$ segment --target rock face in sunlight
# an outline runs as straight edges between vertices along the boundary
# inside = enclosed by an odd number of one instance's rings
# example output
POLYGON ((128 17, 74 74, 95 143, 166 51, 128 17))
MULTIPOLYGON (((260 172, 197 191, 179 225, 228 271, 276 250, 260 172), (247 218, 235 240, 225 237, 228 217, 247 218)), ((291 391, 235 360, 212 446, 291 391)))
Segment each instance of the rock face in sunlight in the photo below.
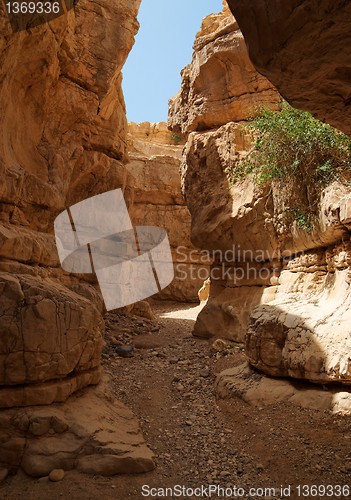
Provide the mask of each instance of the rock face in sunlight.
POLYGON ((1 84, 0 89, 0 169, 2 182, 0 188, 0 309, 2 313, 0 330, 0 406, 22 405, 62 401, 77 389, 98 381, 103 332, 102 303, 92 277, 69 276, 61 270, 53 235, 53 222, 56 216, 68 206, 95 194, 119 187, 123 188, 128 199, 128 172, 125 167, 127 123, 121 85, 121 69, 133 44, 138 25, 136 18, 140 0, 122 1, 115 4, 104 0, 98 4, 89 0, 80 0, 69 13, 31 29, 13 33, 1 4, 0 33, 1 84))
POLYGON ((245 342, 247 355, 252 365, 272 376, 287 376, 304 379, 320 383, 336 382, 351 384, 351 364, 350 360, 351 338, 350 334, 351 314, 351 285, 350 281, 351 245, 349 241, 325 249, 313 250, 288 262, 287 268, 281 272, 274 300, 265 305, 257 306, 250 315, 249 326, 245 342))
POLYGON ((36 276, 22 274, 14 275, 2 273, 1 278, 2 293, 1 297, 2 309, 5 313, 1 321, 1 341, 2 353, 0 358, 3 368, 1 372, 0 407, 24 406, 36 404, 49 404, 55 401, 63 401, 74 391, 90 384, 97 383, 100 377, 99 367, 104 328, 103 321, 97 308, 87 299, 51 279, 41 280, 36 276))
POLYGON ((146 122, 140 124, 130 123, 128 141, 130 163, 126 166, 133 178, 133 202, 131 212, 131 216, 135 225, 146 225, 162 227, 167 230, 173 256, 175 275, 173 282, 156 297, 163 299, 197 302, 198 298, 198 291, 209 271, 209 263, 201 262, 201 257, 190 242, 190 233, 191 217, 182 195, 179 170, 184 142, 183 136, 169 131, 166 123, 151 124, 146 122))
MULTIPOLYGON (((351 14, 351 4, 342 0, 324 0, 320 1, 288 0, 277 2, 269 0, 227 0, 244 35, 251 59, 260 73, 269 79, 292 105, 311 112, 320 119, 351 135, 351 96, 350 87, 351 65, 349 51, 345 50, 351 43, 351 36, 349 25, 351 14)), ((233 52, 237 47, 233 46, 233 52)))
MULTIPOLYGON (((210 16, 204 20, 202 31, 197 36, 192 66, 183 72, 182 92, 170 104, 170 126, 191 132, 184 150, 181 170, 183 191, 192 217, 191 240, 197 246, 212 252, 214 259, 211 272, 211 288, 209 301, 198 317, 194 331, 196 336, 224 338, 244 343, 247 356, 252 365, 269 375, 294 377, 322 383, 335 382, 351 384, 351 363, 349 357, 351 346, 350 326, 351 284, 350 280, 351 264, 351 196, 349 186, 335 181, 316 195, 314 183, 291 182, 284 184, 273 181, 262 188, 249 175, 231 184, 228 170, 253 147, 253 137, 241 121, 249 116, 250 111, 256 104, 267 103, 267 92, 262 85, 245 98, 245 106, 241 107, 241 87, 244 76, 238 80, 238 75, 247 75, 247 54, 237 61, 235 68, 229 63, 223 66, 223 78, 218 81, 218 92, 226 96, 228 82, 238 82, 238 91, 232 91, 233 99, 224 114, 220 112, 220 99, 213 103, 212 111, 217 121, 206 120, 211 114, 211 100, 204 100, 209 109, 190 105, 180 114, 177 103, 186 96, 211 94, 213 82, 209 79, 191 79, 188 75, 197 70, 203 55, 200 40, 206 38, 207 65, 216 64, 218 59, 216 47, 224 47, 228 36, 234 53, 238 50, 227 30, 239 37, 234 19, 225 19, 231 14, 226 9, 218 16, 210 16), (311 199, 315 199, 316 220, 312 228, 306 228, 292 215, 294 211, 309 205, 311 199), (207 125, 199 127, 193 124, 201 122, 207 125), (238 115, 236 106, 243 112, 238 115)), ((280 96, 270 87, 270 102, 277 106, 280 96)))
POLYGON ((197 35, 194 45, 194 56, 191 64, 182 71, 182 85, 179 94, 170 100, 170 107, 169 124, 176 131, 180 131, 184 133, 212 129, 230 121, 238 121, 246 119, 248 115, 255 113, 255 105, 263 103, 273 109, 278 109, 280 97, 271 83, 257 72, 249 59, 243 36, 231 14, 227 6, 221 13, 208 16, 203 21, 201 29, 197 35))

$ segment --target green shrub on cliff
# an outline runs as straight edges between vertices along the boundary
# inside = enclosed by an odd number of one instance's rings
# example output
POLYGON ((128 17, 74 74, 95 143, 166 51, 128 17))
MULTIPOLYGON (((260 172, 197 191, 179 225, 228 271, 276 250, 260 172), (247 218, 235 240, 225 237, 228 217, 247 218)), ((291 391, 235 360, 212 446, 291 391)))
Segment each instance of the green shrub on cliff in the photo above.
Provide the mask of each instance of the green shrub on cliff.
POLYGON ((351 169, 351 138, 327 124, 316 119, 309 113, 291 107, 287 102, 283 102, 281 112, 275 112, 265 108, 260 109, 258 116, 252 119, 248 126, 254 131, 256 139, 255 146, 251 152, 228 172, 233 183, 249 173, 253 173, 258 183, 262 184, 272 179, 283 179, 289 176, 299 178, 307 176, 314 182, 324 185, 340 177, 341 172, 351 169))

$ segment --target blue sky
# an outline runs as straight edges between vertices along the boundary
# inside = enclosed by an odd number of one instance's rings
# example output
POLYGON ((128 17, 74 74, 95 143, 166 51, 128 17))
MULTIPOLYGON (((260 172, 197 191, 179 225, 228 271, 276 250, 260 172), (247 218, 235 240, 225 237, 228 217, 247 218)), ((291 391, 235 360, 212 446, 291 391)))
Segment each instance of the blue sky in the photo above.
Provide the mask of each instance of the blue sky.
POLYGON ((168 99, 176 94, 179 90, 181 81, 180 74, 181 69, 191 62, 193 44, 196 32, 200 29, 202 18, 211 13, 222 11, 222 0, 179 0, 175 1, 167 0, 142 0, 138 17, 140 28, 134 47, 123 69, 123 88, 127 109, 127 120, 137 122, 148 121, 152 122, 167 121, 168 99))

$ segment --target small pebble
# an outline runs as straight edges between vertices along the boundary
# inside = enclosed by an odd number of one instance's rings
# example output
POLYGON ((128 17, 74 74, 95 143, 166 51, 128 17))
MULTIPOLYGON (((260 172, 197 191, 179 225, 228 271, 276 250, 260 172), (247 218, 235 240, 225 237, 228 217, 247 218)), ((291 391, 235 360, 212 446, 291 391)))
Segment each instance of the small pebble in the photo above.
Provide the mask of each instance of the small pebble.
POLYGON ((221 477, 226 477, 231 475, 232 474, 228 471, 222 471, 220 474, 221 477))
POLYGON ((119 356, 124 357, 132 357, 133 355, 133 350, 134 350, 133 346, 129 345, 123 345, 121 346, 115 346, 115 350, 119 356))
POLYGON ((62 469, 55 469, 50 472, 49 477, 50 481, 55 482, 57 482, 62 481, 65 475, 65 471, 62 469))
POLYGON ((114 337, 111 337, 110 341, 113 345, 118 346, 122 346, 123 344, 122 342, 114 337))

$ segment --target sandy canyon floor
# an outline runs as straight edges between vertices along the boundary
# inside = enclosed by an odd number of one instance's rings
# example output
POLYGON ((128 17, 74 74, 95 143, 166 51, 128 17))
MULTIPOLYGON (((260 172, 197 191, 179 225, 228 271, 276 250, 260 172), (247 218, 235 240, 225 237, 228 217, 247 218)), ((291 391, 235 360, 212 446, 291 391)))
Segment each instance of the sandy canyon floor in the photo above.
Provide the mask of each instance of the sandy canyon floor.
MULTIPOLYGON (((212 350, 210 342, 192 337, 191 333, 199 307, 166 302, 155 305, 156 319, 152 321, 118 312, 108 315, 106 342, 103 358, 104 369, 111 378, 116 398, 126 403, 139 418, 145 439, 156 455, 157 467, 153 472, 137 476, 118 476, 110 478, 83 475, 73 471, 67 472, 62 482, 54 483, 31 479, 19 474, 8 478, 0 487, 0 499, 29 500, 67 498, 71 500, 112 499, 142 499, 142 485, 157 488, 183 485, 193 488, 210 484, 218 484, 222 487, 243 488, 246 493, 252 488, 275 488, 276 495, 248 496, 244 498, 286 498, 279 493, 281 487, 291 486, 291 498, 298 498, 296 485, 345 485, 351 483, 351 418, 332 415, 327 412, 308 410, 288 404, 279 404, 263 408, 254 408, 239 399, 217 400, 214 387, 216 374, 224 369, 242 362, 244 355, 238 345, 219 353, 212 350), (111 341, 112 337, 135 345, 134 357, 119 358, 111 341)), ((196 498, 189 495, 176 498, 196 498)), ((346 498, 344 495, 331 498, 346 498)))

